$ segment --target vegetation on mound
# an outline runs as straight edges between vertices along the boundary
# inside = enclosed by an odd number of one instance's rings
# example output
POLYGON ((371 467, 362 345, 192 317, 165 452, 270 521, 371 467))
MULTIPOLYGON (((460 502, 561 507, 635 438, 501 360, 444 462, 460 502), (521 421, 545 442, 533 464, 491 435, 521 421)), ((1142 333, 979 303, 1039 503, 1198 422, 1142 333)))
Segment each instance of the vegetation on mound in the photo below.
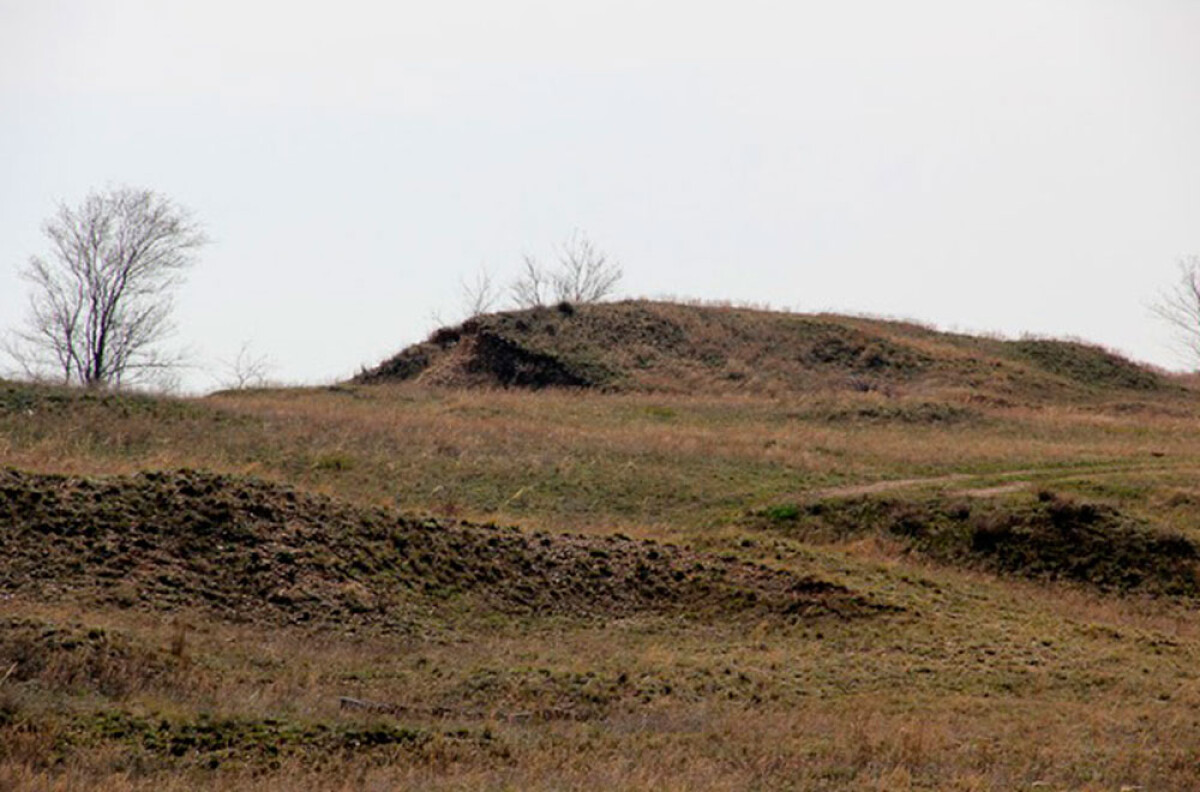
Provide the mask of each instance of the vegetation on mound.
POLYGON ((179 668, 179 656, 140 644, 125 634, 100 628, 77 625, 60 625, 33 618, 1 617, 0 622, 0 667, 8 671, 7 680, 16 683, 35 683, 45 688, 72 694, 95 693, 112 698, 121 698, 171 675, 179 668))
POLYGON ((415 758, 430 750, 451 755, 457 742, 468 748, 503 751, 486 731, 477 733, 465 728, 434 730, 384 722, 304 722, 281 718, 240 718, 214 717, 203 713, 191 718, 136 713, 120 707, 72 714, 24 713, 0 723, 0 744, 48 742, 52 747, 43 754, 46 761, 94 749, 105 751, 107 761, 143 774, 240 767, 259 771, 278 767, 281 761, 298 761, 317 766, 380 753, 382 761, 395 761, 399 752, 415 758))
MULTIPOLYGON (((91 723, 84 723, 78 738, 120 742, 162 758, 187 758, 203 760, 206 765, 215 768, 220 761, 274 758, 297 752, 325 753, 367 750, 386 747, 419 748, 433 737, 428 731, 387 724, 367 726, 341 724, 332 727, 324 724, 301 724, 271 718, 255 720, 201 717, 195 721, 175 721, 141 716, 119 710, 96 713, 91 723)), ((449 734, 457 738, 468 737, 466 730, 449 734)))
POLYGON ((0 591, 51 598, 88 594, 102 602, 159 609, 202 607, 226 619, 335 625, 362 623, 405 630, 436 604, 462 598, 464 607, 478 611, 608 617, 642 611, 686 610, 690 613, 868 614, 875 609, 843 588, 820 580, 618 536, 594 537, 521 533, 517 529, 403 517, 382 509, 359 508, 252 479, 186 471, 92 480, 3 470, 0 479, 0 591))
POLYGON ((1166 385, 1160 375, 1100 347, 1077 342, 1046 339, 1027 339, 1012 343, 1014 354, 1053 374, 1089 387, 1152 391, 1161 389, 1166 385))
POLYGON ((1077 502, 1042 491, 1034 501, 1024 503, 973 501, 948 502, 942 499, 916 501, 865 496, 823 500, 801 505, 779 505, 758 513, 758 524, 812 541, 843 541, 874 532, 900 540, 914 551, 937 560, 1003 574, 1044 580, 1076 582, 1107 592, 1137 592, 1155 595, 1200 596, 1200 548, 1184 536, 1158 531, 1125 516, 1111 506, 1077 502))
POLYGON ((425 342, 411 347, 354 379, 361 384, 411 380, 454 386, 575 387, 652 391, 765 392, 820 389, 877 390, 920 384, 991 391, 1001 395, 1061 396, 1116 389, 1148 391, 1166 387, 1159 374, 1098 348, 1074 342, 1035 340, 1011 342, 938 332, 910 324, 826 315, 805 315, 744 309, 629 301, 616 303, 541 308, 476 316, 459 326, 440 329, 425 342))
POLYGON ((0 379, 0 417, 6 413, 28 416, 43 414, 61 415, 78 413, 93 409, 100 409, 126 416, 143 415, 166 419, 186 416, 199 412, 198 408, 183 402, 152 395, 120 390, 86 389, 52 385, 11 382, 0 379))
POLYGON ((980 421, 984 419, 980 411, 962 405, 922 400, 888 400, 888 401, 841 404, 814 405, 802 415, 806 419, 824 421, 836 424, 887 424, 892 423, 933 426, 945 426, 980 421))

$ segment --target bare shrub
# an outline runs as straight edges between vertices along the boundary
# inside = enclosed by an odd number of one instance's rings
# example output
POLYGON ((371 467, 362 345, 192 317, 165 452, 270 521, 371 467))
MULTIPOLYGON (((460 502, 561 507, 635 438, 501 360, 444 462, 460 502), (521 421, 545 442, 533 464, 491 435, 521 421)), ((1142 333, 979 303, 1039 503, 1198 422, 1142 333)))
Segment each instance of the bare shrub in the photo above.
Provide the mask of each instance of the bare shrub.
POLYGON ((242 390, 267 386, 274 365, 268 356, 255 353, 250 342, 244 342, 239 349, 237 356, 232 360, 222 362, 225 373, 221 383, 223 388, 231 390, 242 390))
POLYGON ((490 312, 495 309, 502 295, 502 291, 486 268, 480 267, 476 272, 472 279, 460 278, 460 286, 462 301, 462 308, 465 318, 469 318, 490 312))
POLYGON ((583 232, 575 231, 559 248, 556 267, 552 270, 543 269, 532 256, 526 255, 524 259, 524 270, 509 290, 519 307, 527 308, 545 305, 550 301, 573 304, 598 302, 612 295, 623 274, 621 266, 595 245, 583 232))

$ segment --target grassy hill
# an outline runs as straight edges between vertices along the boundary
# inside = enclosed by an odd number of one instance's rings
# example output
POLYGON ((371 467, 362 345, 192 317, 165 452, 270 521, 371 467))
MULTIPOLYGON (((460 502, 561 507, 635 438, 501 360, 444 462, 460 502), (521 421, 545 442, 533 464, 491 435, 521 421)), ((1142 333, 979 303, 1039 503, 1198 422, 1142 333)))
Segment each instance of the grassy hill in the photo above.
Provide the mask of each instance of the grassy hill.
POLYGON ((772 394, 846 389, 920 392, 955 389, 979 397, 1027 400, 1052 400, 1117 392, 1159 392, 1171 386, 1160 374, 1095 346, 1074 342, 1034 339, 1010 341, 938 332, 915 324, 831 315, 806 315, 744 309, 633 301, 608 304, 568 305, 478 316, 458 326, 439 329, 425 342, 407 349, 354 379, 358 384, 416 380, 447 386, 575 387, 647 392, 772 394))
POLYGON ((353 382, 330 387, 230 391, 192 400, 0 382, 0 789, 127 790, 460 789, 1194 790, 1200 746, 1200 408, 1192 388, 1082 343, 968 338, 897 322, 638 303, 485 316, 439 334, 353 382))

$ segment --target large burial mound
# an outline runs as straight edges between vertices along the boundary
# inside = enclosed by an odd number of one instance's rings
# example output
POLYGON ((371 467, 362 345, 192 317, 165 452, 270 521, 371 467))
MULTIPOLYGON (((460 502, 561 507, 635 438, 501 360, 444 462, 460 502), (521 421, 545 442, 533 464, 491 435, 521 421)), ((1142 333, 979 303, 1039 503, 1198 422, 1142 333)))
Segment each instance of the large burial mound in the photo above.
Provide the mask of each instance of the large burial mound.
POLYGON ((355 379, 362 384, 410 380, 456 386, 576 387, 642 391, 725 392, 772 392, 822 389, 957 388, 1004 398, 1042 399, 1135 391, 1143 394, 1175 387, 1156 372, 1100 348, 1076 342, 1033 339, 1011 341, 939 332, 915 324, 831 315, 812 315, 639 301, 548 307, 478 316, 456 327, 443 328, 355 379))
POLYGON ((408 518, 383 509, 361 508, 252 479, 185 471, 99 479, 63 477, 0 469, 0 593, 47 600, 78 599, 161 610, 198 607, 224 619, 280 624, 361 625, 400 630, 454 616, 493 613, 603 618, 647 612, 731 615, 742 613, 789 617, 860 616, 881 610, 842 587, 816 579, 660 544, 617 537, 529 534, 513 529, 408 518))

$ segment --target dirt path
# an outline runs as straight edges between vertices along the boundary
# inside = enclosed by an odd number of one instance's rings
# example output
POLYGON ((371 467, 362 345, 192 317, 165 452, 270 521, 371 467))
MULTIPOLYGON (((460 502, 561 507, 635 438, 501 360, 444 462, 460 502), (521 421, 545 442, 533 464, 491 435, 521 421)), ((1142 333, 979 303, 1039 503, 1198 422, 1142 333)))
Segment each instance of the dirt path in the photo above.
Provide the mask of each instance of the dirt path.
POLYGON ((995 497, 1021 491, 1028 488, 1032 485, 1032 481, 1016 481, 1010 483, 989 487, 957 490, 956 494, 972 497, 981 498, 995 497))
POLYGON ((1022 469, 983 474, 956 473, 933 477, 894 479, 807 492, 807 498, 818 499, 878 494, 923 487, 940 488, 961 483, 977 482, 978 486, 954 488, 952 493, 972 497, 995 497, 1013 493, 1031 487, 1036 483, 1050 483, 1089 477, 1101 477, 1136 472, 1145 472, 1182 468, 1181 464, 1160 461, 1151 463, 1139 463, 1098 467, 1079 466, 1074 468, 1022 469), (996 479, 1016 478, 1017 480, 996 484, 996 479))
POLYGON ((886 480, 865 484, 840 487, 817 491, 809 494, 815 498, 850 497, 862 495, 877 494, 902 489, 953 483, 970 480, 972 476, 968 474, 950 474, 942 476, 929 478, 915 478, 886 480))

